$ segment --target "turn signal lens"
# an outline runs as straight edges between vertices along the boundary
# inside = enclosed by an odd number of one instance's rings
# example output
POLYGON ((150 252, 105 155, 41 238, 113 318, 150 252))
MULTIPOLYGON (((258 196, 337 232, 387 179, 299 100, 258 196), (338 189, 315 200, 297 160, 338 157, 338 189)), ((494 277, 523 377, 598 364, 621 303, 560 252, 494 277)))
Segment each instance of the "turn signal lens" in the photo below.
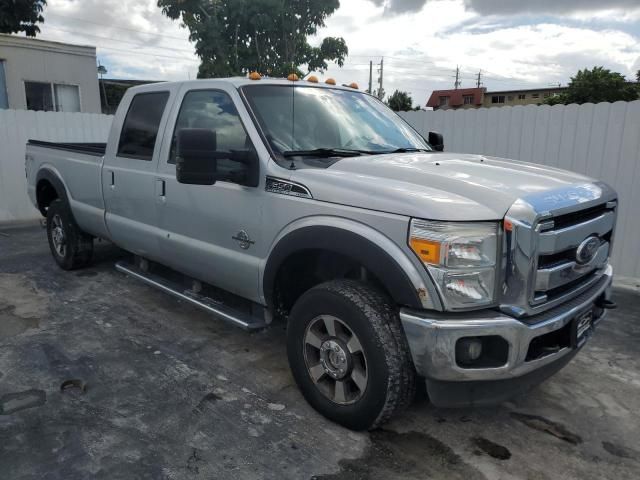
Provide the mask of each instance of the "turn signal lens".
POLYGON ((435 264, 440 264, 440 243, 428 240, 417 238, 410 238, 410 245, 412 249, 424 263, 435 264))

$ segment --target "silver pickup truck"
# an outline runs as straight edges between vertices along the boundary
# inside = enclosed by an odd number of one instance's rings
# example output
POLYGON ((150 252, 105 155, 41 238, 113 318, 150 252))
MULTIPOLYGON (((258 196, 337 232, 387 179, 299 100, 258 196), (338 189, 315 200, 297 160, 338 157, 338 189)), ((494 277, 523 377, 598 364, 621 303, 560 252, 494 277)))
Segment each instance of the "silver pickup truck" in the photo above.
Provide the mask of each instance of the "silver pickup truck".
POLYGON ((607 309, 615 306, 608 296, 613 274, 608 262, 616 222, 617 194, 604 183, 558 169, 477 155, 443 153, 442 135, 431 132, 428 141, 378 100, 354 88, 312 81, 247 78, 152 84, 128 89, 116 114, 106 145, 28 141, 26 157, 29 196, 46 219, 49 244, 55 261, 67 271, 90 263, 94 238, 107 239, 132 254, 130 261, 118 262, 117 269, 246 329, 262 328, 278 318, 287 321, 287 351, 292 374, 308 402, 326 417, 353 429, 375 428, 413 400, 417 378, 424 378, 431 403, 441 407, 499 403, 539 383, 565 365, 587 341, 607 309))

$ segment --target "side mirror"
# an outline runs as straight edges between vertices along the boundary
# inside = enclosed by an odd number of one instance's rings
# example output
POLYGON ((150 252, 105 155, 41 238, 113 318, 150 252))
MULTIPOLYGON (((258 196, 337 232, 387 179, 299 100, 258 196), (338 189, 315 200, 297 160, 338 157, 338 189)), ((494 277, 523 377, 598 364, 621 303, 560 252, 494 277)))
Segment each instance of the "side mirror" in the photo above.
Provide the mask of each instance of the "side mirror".
POLYGON ((179 130, 177 134, 176 169, 176 178, 179 183, 198 185, 212 185, 216 183, 217 161, 216 153, 217 141, 216 132, 208 129, 185 128, 179 130))
POLYGON ((435 132, 429 132, 428 137, 428 141, 430 145, 434 148, 434 150, 441 152, 444 151, 444 144, 443 135, 439 133, 435 132))

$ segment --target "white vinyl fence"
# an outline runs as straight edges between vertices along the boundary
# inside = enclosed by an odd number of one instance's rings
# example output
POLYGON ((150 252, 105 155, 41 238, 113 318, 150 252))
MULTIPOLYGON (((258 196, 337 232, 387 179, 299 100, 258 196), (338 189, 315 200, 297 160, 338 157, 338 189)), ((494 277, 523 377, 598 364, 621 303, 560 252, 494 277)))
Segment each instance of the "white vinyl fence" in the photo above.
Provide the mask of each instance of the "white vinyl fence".
POLYGON ((63 142, 106 142, 112 120, 111 116, 96 114, 52 112, 40 112, 0 109, 0 224, 5 223, 23 222, 40 218, 40 214, 32 205, 27 195, 25 173, 25 146, 28 139, 63 142))
POLYGON ((405 112, 401 114, 410 124, 425 136, 430 130, 444 134, 445 151, 490 155, 553 166, 577 172, 605 181, 618 191, 620 201, 619 214, 612 262, 617 275, 640 278, 640 101, 576 105, 524 106, 447 111, 405 112))

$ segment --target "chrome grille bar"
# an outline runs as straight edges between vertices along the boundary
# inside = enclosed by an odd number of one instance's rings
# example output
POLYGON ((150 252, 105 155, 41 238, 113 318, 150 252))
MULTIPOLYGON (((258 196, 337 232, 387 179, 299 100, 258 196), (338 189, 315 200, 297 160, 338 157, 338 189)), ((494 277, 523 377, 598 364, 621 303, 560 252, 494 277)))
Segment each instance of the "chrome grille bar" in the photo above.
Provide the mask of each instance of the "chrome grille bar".
POLYGON ((573 261, 563 263, 547 268, 537 270, 535 289, 538 292, 551 290, 563 286, 576 280, 590 273, 599 268, 603 268, 606 265, 609 254, 609 245, 606 241, 599 248, 593 260, 587 264, 583 265, 573 261))
POLYGON ((616 216, 615 212, 611 210, 593 219, 586 222, 559 230, 545 232, 540 234, 538 253, 542 255, 550 254, 566 250, 577 247, 585 238, 591 235, 603 236, 612 230, 615 223, 616 216))

